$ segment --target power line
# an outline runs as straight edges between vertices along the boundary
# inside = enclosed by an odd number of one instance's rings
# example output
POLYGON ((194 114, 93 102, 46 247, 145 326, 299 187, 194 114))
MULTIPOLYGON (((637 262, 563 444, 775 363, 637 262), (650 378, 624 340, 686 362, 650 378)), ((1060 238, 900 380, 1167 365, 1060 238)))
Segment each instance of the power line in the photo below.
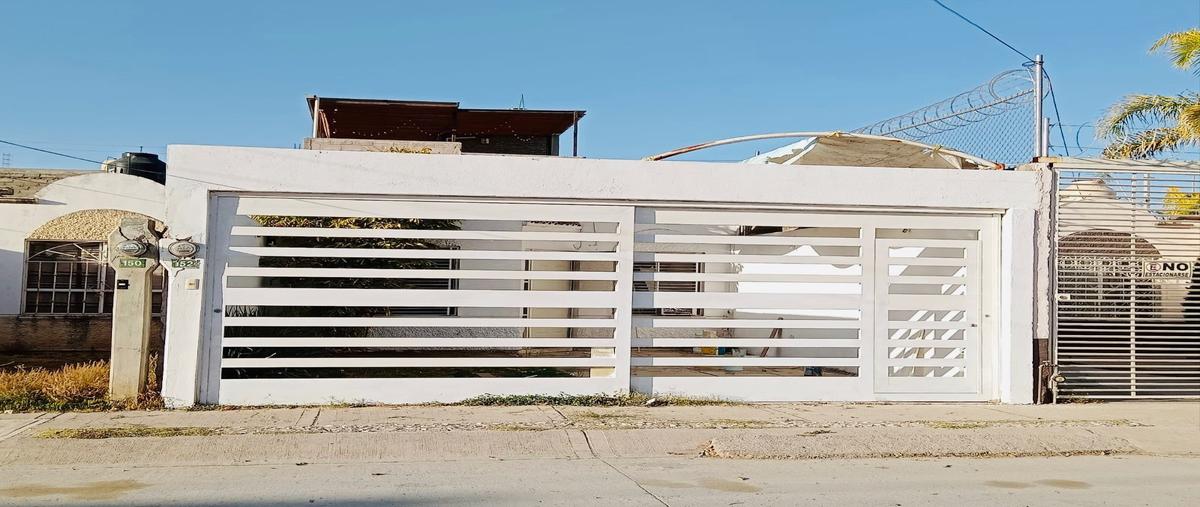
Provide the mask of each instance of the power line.
POLYGON ((1028 61, 1033 61, 1033 58, 1030 57, 994 34, 943 3, 939 0, 933 0, 937 5, 953 14, 964 21, 973 26, 1024 58, 1028 61))
POLYGON ((1055 115, 1055 120, 1058 124, 1058 128, 1063 145, 1067 156, 1070 156, 1069 148, 1065 147, 1067 143, 1064 131, 1061 125, 1061 116, 1060 116, 1053 85, 1052 80, 1049 73, 1043 70, 1044 74, 1045 74, 1055 115))
MULTIPOLYGON (((962 14, 946 5, 941 0, 932 0, 937 5, 984 33, 1025 59, 1027 64, 1035 61, 1027 54, 1021 51, 988 30, 968 18, 962 14)), ((1057 122, 1061 123, 1061 118, 1058 111, 1056 96, 1054 92, 1053 85, 1048 72, 1045 74, 1057 122)), ((1066 142, 1065 133, 1061 126, 1059 126, 1060 137, 1069 157, 1069 149, 1065 148, 1066 142)), ((1042 97, 1036 97, 1035 100, 1042 100, 1042 97)), ((1041 123, 1042 119, 1039 118, 1036 120, 1041 123)))
POLYGON ((0 139, 0 143, 49 154, 82 161, 98 164, 103 164, 103 162, 84 158, 66 154, 13 142, 0 139))

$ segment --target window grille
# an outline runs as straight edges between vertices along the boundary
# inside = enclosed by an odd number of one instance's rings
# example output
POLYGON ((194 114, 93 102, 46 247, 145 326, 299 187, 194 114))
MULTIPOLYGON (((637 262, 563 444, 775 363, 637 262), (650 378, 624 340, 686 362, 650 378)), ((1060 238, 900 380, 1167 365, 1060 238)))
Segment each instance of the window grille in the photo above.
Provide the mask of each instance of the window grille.
MULTIPOLYGON (((115 275, 115 271, 108 264, 107 242, 98 241, 28 241, 27 248, 25 286, 23 310, 26 315, 111 315, 115 275)), ((163 296, 163 279, 161 266, 155 270, 152 280, 152 314, 161 314, 163 296)))

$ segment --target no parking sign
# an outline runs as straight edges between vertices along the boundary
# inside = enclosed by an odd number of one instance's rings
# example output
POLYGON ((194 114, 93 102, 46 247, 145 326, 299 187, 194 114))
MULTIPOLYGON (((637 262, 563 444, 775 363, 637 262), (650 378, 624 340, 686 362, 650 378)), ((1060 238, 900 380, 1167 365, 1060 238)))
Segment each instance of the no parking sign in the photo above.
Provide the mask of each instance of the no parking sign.
POLYGON ((1191 279, 1193 266, 1190 260, 1176 260, 1167 260, 1147 261, 1143 263, 1143 275, 1148 278, 1169 279, 1191 279))

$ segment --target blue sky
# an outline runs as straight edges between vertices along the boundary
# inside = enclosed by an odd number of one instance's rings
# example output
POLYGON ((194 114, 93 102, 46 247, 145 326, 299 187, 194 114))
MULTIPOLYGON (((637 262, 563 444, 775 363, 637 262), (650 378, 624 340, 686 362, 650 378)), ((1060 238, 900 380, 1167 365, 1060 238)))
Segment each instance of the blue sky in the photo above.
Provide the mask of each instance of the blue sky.
MULTIPOLYGON (((919 107, 972 87, 1003 70, 1020 66, 1021 58, 928 1, 550 2, 306 2, 302 1, 106 2, 41 0, 0 4, 0 138, 98 159, 140 147, 163 153, 166 145, 184 143, 292 147, 310 130, 305 95, 460 101, 467 107, 514 107, 523 93, 528 108, 587 109, 580 131, 582 156, 605 158, 635 158, 706 140, 769 131, 850 129, 919 107)), ((1045 53, 1065 124, 1093 123, 1109 104, 1130 92, 1171 93, 1200 88, 1200 77, 1170 68, 1164 56, 1147 56, 1147 47, 1161 34, 1200 25, 1199 0, 944 1, 1028 53, 1045 53)), ((85 163, 0 145, 16 167, 93 167, 85 163)), ((1082 145, 1099 145, 1085 130, 1082 145)))

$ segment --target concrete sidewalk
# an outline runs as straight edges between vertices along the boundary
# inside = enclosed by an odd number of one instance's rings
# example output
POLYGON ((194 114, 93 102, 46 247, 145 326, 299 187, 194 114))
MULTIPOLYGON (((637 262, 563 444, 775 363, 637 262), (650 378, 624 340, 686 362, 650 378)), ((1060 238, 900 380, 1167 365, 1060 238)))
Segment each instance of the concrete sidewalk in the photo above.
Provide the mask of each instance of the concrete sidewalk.
POLYGON ((124 464, 134 466, 299 463, 361 463, 465 459, 578 458, 646 458, 676 456, 719 458, 824 458, 1062 456, 1085 454, 1135 454, 1200 458, 1200 403, 1124 403, 1022 406, 971 404, 768 404, 713 406, 613 407, 528 406, 518 407, 407 406, 346 408, 326 407, 184 411, 0 414, 0 465, 124 464), (117 436, 114 428, 126 428, 132 436, 117 436))

